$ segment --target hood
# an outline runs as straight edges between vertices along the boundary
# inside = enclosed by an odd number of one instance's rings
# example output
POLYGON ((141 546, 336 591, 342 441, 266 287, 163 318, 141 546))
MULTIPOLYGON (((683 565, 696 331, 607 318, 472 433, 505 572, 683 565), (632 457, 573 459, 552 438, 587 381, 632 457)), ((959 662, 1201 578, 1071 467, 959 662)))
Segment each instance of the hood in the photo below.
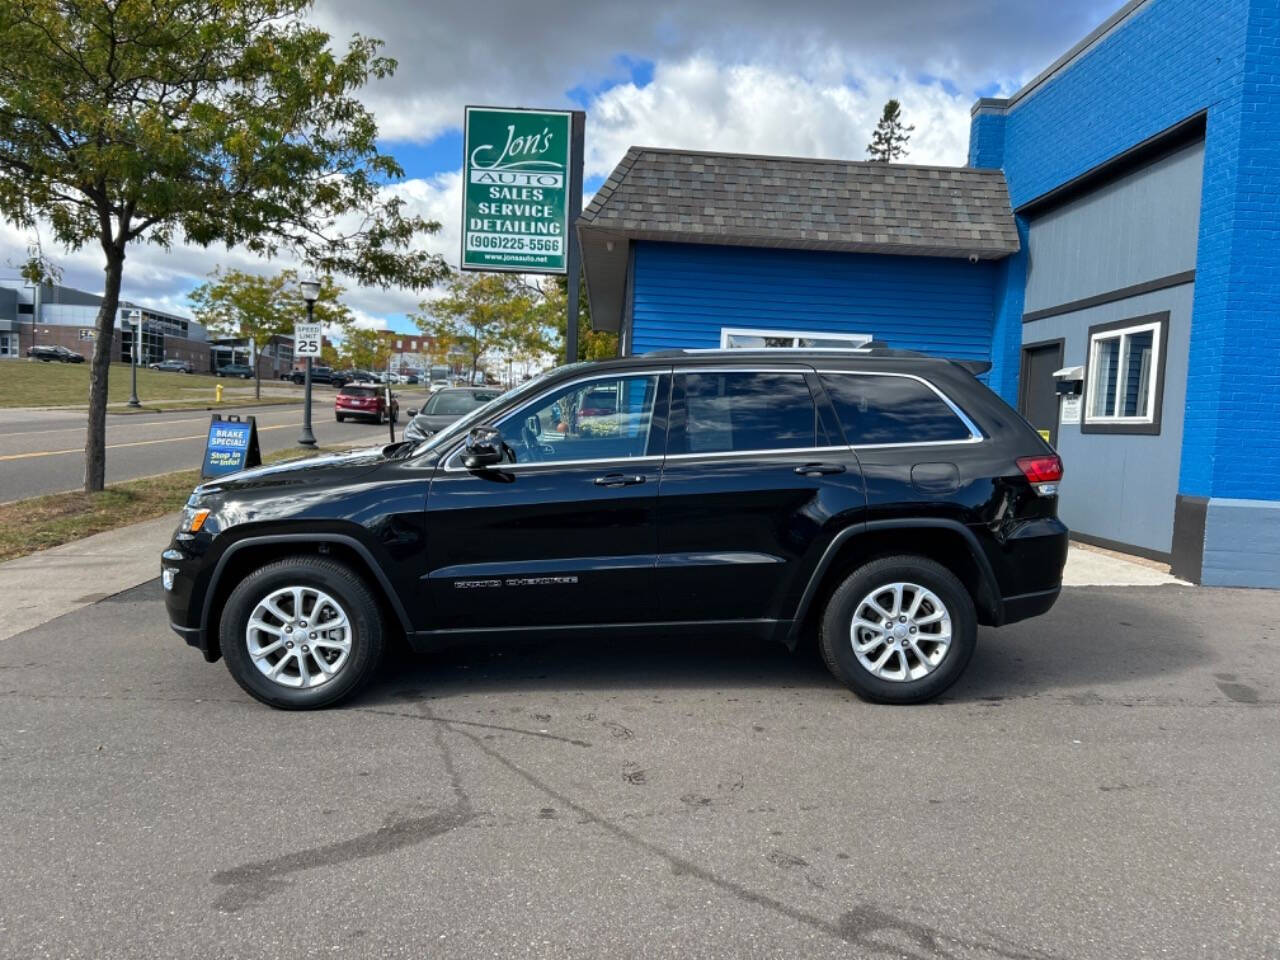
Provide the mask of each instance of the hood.
POLYGON ((337 479, 348 480, 368 472, 387 461, 399 444, 349 451, 343 453, 296 459, 253 468, 206 481, 196 488, 195 494, 319 483, 337 479))
POLYGON ((459 415, 452 414, 440 415, 419 414, 412 419, 416 425, 425 432, 438 432, 459 419, 459 415))

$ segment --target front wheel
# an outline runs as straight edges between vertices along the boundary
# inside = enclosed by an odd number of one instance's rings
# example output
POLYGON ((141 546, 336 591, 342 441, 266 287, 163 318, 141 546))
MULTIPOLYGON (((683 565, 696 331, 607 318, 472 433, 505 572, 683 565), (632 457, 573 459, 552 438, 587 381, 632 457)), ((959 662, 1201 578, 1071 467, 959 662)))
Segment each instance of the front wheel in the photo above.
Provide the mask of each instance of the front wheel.
POLYGON ((877 559, 855 570, 832 594, 823 613, 819 645, 828 669, 857 695, 872 702, 902 704, 923 703, 941 694, 957 680, 969 662, 976 644, 976 613, 968 590, 949 569, 926 557, 906 555, 877 559))
POLYGON ((335 704, 362 689, 375 673, 385 645, 379 608, 368 586, 357 572, 337 561, 311 556, 295 556, 269 563, 250 574, 232 592, 225 605, 220 628, 221 649, 232 677, 249 695, 273 707, 288 709, 314 709, 335 704))

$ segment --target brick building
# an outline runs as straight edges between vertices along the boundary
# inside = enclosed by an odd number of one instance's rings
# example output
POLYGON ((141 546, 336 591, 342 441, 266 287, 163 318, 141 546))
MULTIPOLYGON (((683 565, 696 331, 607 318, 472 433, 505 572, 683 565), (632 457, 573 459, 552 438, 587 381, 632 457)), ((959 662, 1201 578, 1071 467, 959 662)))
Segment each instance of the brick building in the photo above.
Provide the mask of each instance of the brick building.
MULTIPOLYGON (((96 336, 96 322, 101 296, 55 284, 44 284, 39 290, 10 281, 0 281, 0 360, 22 358, 33 344, 60 345, 89 356, 96 336)), ((121 299, 117 318, 114 362, 129 363, 134 333, 131 315, 136 309, 141 315, 140 363, 145 365, 168 359, 189 361, 196 372, 209 372, 211 368, 211 349, 206 329, 194 319, 143 306, 121 299)))
POLYGON ((1171 562, 1175 573, 1206 584, 1280 587, 1280 261, 1280 4, 1273 0, 1132 0, 1011 98, 979 100, 973 109, 968 167, 952 169, 632 148, 577 223, 595 325, 619 332, 624 352, 671 347, 831 344, 875 338, 894 346, 993 363, 986 380, 1056 444, 1067 465, 1060 512, 1078 537, 1171 562))

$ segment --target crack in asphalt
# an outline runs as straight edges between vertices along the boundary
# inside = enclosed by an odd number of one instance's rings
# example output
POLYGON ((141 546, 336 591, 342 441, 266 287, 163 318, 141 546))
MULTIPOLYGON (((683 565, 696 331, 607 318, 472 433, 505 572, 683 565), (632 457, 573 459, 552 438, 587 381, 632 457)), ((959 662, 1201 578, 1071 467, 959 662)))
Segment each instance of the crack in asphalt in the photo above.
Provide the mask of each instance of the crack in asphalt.
POLYGON ((454 803, 426 816, 397 819, 376 830, 347 839, 218 871, 211 878, 213 883, 229 888, 215 900, 215 907, 227 913, 237 913, 249 907, 260 905, 274 894, 283 892, 281 880, 299 872, 380 856, 421 843, 466 825, 478 816, 463 785, 451 751, 442 734, 443 726, 435 726, 433 732, 454 797, 454 803))
MULTIPOLYGON (((717 875, 710 870, 637 835, 579 803, 512 761, 481 738, 466 730, 453 730, 488 756, 531 785, 577 813, 581 823, 595 824, 630 845, 666 861, 675 875, 689 875, 704 881, 746 903, 763 907, 853 945, 878 954, 912 960, 958 960, 957 949, 969 953, 976 951, 1006 960, 1055 960, 1054 955, 1038 950, 1028 951, 1011 945, 955 937, 897 917, 869 904, 861 904, 843 914, 836 924, 816 915, 717 875), (903 952, 902 947, 874 937, 896 934, 928 953, 903 952)), ((434 719, 425 704, 420 704, 425 714, 417 719, 434 719)))
MULTIPOLYGON (((468 824, 478 816, 460 777, 453 754, 444 737, 446 731, 465 738, 474 747, 542 793, 578 814, 578 823, 595 825, 633 847, 667 862, 674 876, 692 876, 748 904, 761 907, 875 955, 913 960, 956 960, 976 953, 1006 960, 1056 960, 1054 955, 1035 949, 1021 948, 988 933, 985 940, 952 936, 863 902, 842 914, 835 922, 728 879, 625 828, 568 796, 507 757, 465 726, 496 729, 586 747, 587 742, 534 731, 437 717, 426 703, 419 703, 418 714, 365 708, 360 711, 395 718, 430 722, 455 801, 448 806, 425 816, 399 819, 373 831, 343 840, 218 871, 212 875, 212 883, 228 888, 214 901, 219 910, 232 914, 260 905, 283 890, 291 874, 379 856, 425 842, 468 824)), ((787 860, 786 866, 799 866, 805 862, 799 857, 787 860)))
POLYGON ((436 723, 450 725, 456 724, 506 732, 571 744, 580 747, 591 747, 592 743, 584 740, 566 737, 542 731, 536 731, 476 721, 455 719, 371 708, 355 708, 356 711, 376 715, 417 720, 427 719, 436 723))

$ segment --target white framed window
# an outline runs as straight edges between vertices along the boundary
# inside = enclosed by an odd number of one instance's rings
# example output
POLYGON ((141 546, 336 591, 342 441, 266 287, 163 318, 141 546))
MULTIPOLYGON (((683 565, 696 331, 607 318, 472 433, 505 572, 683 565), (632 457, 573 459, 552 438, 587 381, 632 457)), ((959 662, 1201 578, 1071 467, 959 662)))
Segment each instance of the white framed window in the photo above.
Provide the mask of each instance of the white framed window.
POLYGON ((726 327, 721 329, 721 349, 855 349, 866 346, 873 338, 871 334, 793 331, 795 330, 769 330, 753 328, 732 328, 726 327))
POLYGON ((1091 327, 1089 333, 1084 426, 1087 432, 1134 432, 1159 433, 1163 370, 1163 357, 1167 332, 1168 313, 1091 327))

